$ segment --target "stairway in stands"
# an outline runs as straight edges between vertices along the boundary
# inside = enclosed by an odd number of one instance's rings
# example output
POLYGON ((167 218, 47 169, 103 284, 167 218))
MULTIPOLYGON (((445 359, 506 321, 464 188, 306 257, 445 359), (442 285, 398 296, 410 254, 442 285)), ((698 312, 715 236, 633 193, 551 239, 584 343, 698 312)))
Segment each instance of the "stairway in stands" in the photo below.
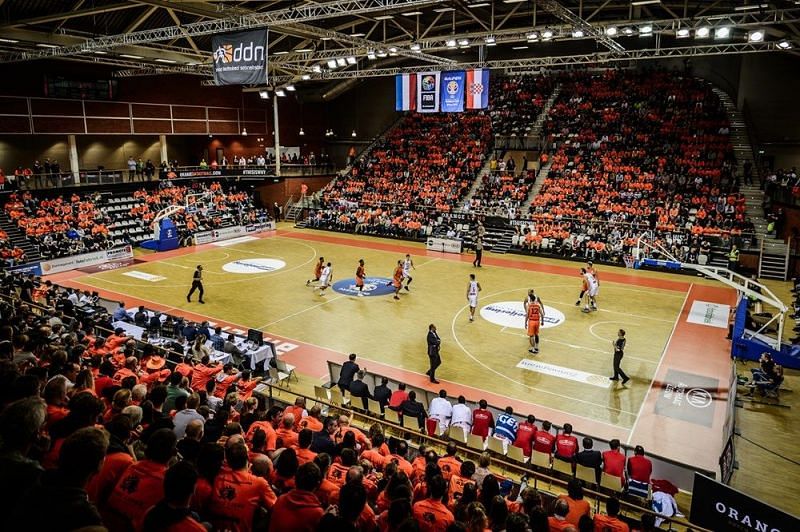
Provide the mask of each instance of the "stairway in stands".
POLYGON ((786 279, 788 268, 787 254, 788 248, 787 244, 784 240, 774 238, 767 235, 767 222, 763 208, 764 193, 758 185, 747 185, 743 183, 743 169, 745 162, 750 162, 753 168, 754 180, 758 184, 757 170, 747 127, 742 114, 737 108, 735 103, 727 93, 718 88, 712 89, 723 104, 730 121, 730 139, 738 165, 737 169, 741 184, 740 191, 745 197, 746 214, 754 224, 756 236, 755 249, 760 251, 759 268, 759 277, 765 277, 777 279, 786 279))
POLYGON ((506 227, 502 228, 498 227, 486 227, 486 232, 484 236, 484 242, 487 250, 493 253, 504 254, 508 252, 512 245, 512 239, 515 233, 514 230, 506 227))
POLYGON ((10 242, 15 246, 20 248, 25 252, 26 258, 26 262, 30 262, 40 260, 41 256, 38 250, 27 238, 23 231, 21 230, 11 221, 6 212, 0 213, 0 228, 7 233, 10 242))
MULTIPOLYGON (((540 136, 545 121, 561 90, 561 84, 559 83, 554 88, 553 92, 539 115, 532 131, 532 135, 540 136)), ((554 158, 549 157, 547 163, 539 169, 534 183, 529 192, 528 196, 523 204, 525 206, 529 206, 534 198, 540 191, 543 181, 547 177, 554 158)), ((542 152, 546 152, 548 147, 543 147, 542 152)))

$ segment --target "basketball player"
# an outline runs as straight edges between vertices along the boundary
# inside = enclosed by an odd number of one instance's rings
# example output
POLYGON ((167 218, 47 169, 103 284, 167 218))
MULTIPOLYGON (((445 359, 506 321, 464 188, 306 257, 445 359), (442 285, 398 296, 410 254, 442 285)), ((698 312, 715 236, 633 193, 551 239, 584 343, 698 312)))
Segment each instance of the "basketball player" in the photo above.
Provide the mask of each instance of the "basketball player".
POLYGON ((410 275, 411 269, 416 269, 411 258, 409 254, 406 254, 405 259, 403 263, 403 277, 406 281, 405 290, 409 292, 409 286, 413 279, 410 275))
MULTIPOLYGON (((582 284, 581 298, 585 298, 585 305, 581 312, 589 313, 592 310, 597 310, 595 298, 598 286, 595 279, 585 268, 581 268, 582 284)), ((580 299, 576 304, 580 305, 580 299)))
POLYGON ((475 310, 477 306, 478 294, 482 289, 479 282, 476 279, 475 274, 470 274, 469 276, 470 280, 468 286, 466 294, 470 310, 470 314, 469 321, 472 322, 474 321, 475 310))
POLYGON ((595 296, 599 293, 599 277, 597 271, 594 267, 592 261, 588 261, 587 264, 586 268, 587 272, 591 274, 594 278, 596 282, 597 286, 597 288, 595 296))
POLYGON ((322 268, 319 279, 319 284, 320 296, 324 296, 326 290, 330 285, 332 281, 332 266, 330 261, 322 268))
POLYGON ((399 294, 402 287, 403 271, 403 263, 401 260, 397 260, 397 265, 393 273, 392 285, 395 290, 394 299, 399 301, 399 294))
POLYGON ((364 266, 365 264, 364 260, 360 259, 358 262, 358 266, 355 274, 356 282, 356 286, 359 291, 358 294, 359 298, 364 296, 363 291, 364 286, 365 270, 364 266))
POLYGON ((320 257, 319 262, 315 265, 314 272, 314 280, 307 280, 306 286, 310 286, 311 283, 319 281, 322 271, 324 267, 324 257, 320 257))
POLYGON ((199 303, 204 304, 203 298, 204 290, 202 282, 202 273, 203 269, 202 265, 197 265, 195 272, 193 274, 193 278, 191 288, 187 295, 187 302, 191 302, 191 297, 195 290, 199 290, 199 303))
POLYGON ((529 352, 535 354, 539 353, 539 331, 544 319, 544 310, 538 298, 533 294, 531 289, 526 311, 526 316, 525 325, 528 333, 530 344, 529 352))

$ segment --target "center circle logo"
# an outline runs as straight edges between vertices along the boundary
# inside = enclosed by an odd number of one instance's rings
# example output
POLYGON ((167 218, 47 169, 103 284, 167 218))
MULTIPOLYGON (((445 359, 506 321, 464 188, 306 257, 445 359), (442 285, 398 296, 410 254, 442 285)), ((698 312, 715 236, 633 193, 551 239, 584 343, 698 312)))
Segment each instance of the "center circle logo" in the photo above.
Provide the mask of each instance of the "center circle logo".
POLYGON ((254 258, 252 259, 243 259, 227 263, 222 268, 225 272, 244 274, 251 274, 266 273, 285 268, 286 264, 283 260, 268 258, 254 258))
MULTIPOLYGON (((525 330, 525 312, 523 303, 515 301, 505 301, 486 305, 480 309, 480 316, 484 319, 492 323, 500 326, 521 329, 525 330)), ((565 315, 560 311, 550 306, 544 305, 544 318, 542 328, 551 328, 561 325, 565 320, 565 315)))
MULTIPOLYGON (((392 283, 392 279, 383 277, 365 277, 363 292, 364 296, 383 296, 395 293, 392 283)), ((332 287, 335 292, 347 295, 357 295, 359 291, 356 285, 355 278, 350 278, 337 281, 333 283, 332 287)))
POLYGON ((688 404, 696 408, 707 408, 712 402, 712 396, 707 390, 700 388, 692 388, 686 392, 686 400, 688 404))

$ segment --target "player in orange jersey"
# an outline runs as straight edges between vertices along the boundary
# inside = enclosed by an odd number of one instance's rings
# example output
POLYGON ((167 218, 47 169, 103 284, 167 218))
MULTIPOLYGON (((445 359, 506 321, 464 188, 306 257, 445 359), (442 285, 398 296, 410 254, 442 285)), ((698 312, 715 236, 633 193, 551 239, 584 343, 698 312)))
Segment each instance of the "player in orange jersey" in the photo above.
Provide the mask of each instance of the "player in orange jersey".
POLYGON ((543 307, 540 301, 536 296, 532 296, 531 300, 528 302, 526 312, 526 323, 525 323, 528 333, 530 344, 529 352, 535 354, 539 352, 539 331, 540 327, 543 323, 544 317, 544 312, 543 307))
POLYGON ((318 262, 315 266, 314 271, 314 278, 310 280, 307 280, 306 286, 310 286, 312 282, 319 282, 321 274, 324 267, 324 257, 320 257, 318 262))
POLYGON ((393 276, 392 284, 395 290, 394 299, 399 301, 399 294, 402 287, 403 271, 403 263, 401 260, 397 260, 397 265, 394 271, 393 276))
POLYGON ((356 285, 357 289, 359 290, 358 295, 359 297, 363 297, 363 293, 365 274, 365 269, 364 267, 365 263, 363 259, 358 260, 358 266, 355 273, 356 285))

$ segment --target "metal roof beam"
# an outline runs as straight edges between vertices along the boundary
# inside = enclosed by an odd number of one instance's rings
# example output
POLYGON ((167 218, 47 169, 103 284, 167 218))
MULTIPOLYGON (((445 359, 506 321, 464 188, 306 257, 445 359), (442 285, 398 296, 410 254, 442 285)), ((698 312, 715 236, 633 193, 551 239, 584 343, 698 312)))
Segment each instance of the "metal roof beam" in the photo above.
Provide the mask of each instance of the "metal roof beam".
POLYGON ((613 39, 606 35, 603 29, 599 30, 589 23, 575 14, 555 0, 538 0, 537 5, 564 22, 568 23, 575 29, 579 29, 583 30, 587 37, 593 38, 599 43, 603 45, 613 52, 623 52, 625 48, 613 39))

